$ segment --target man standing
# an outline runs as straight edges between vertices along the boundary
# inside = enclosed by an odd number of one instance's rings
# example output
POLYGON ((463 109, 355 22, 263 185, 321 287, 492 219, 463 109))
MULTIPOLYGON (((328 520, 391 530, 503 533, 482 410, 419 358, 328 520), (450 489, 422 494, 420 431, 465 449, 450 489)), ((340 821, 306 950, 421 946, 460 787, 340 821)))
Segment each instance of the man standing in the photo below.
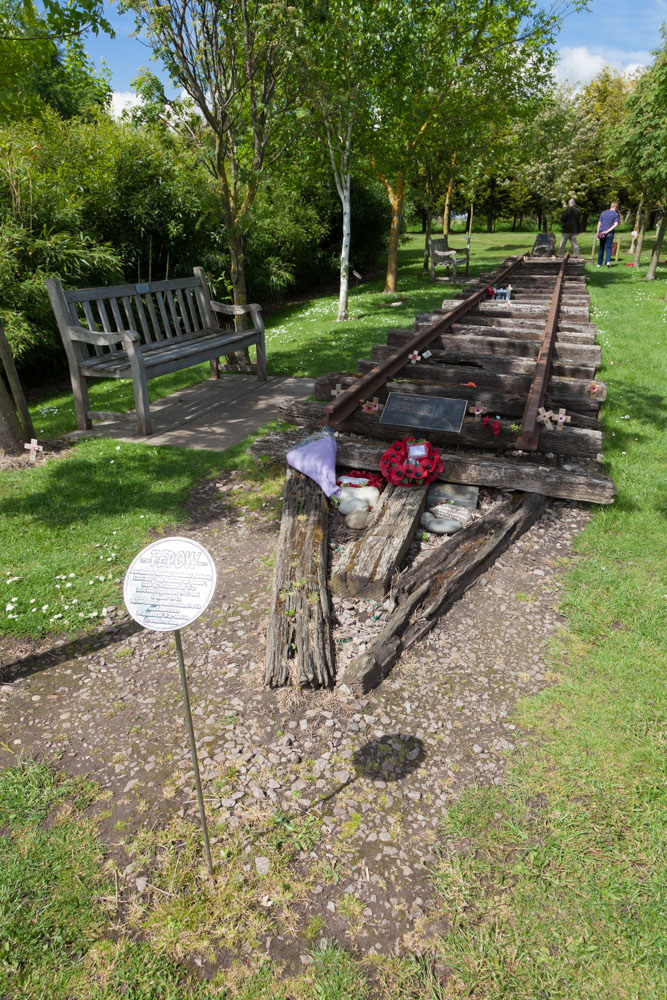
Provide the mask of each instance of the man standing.
POLYGON ((579 249, 577 240, 577 236, 581 227, 581 216, 579 211, 575 204, 575 198, 570 198, 568 205, 562 215, 561 220, 562 236, 558 254, 560 257, 564 253, 566 244, 568 239, 570 240, 573 254, 579 257, 579 249))
POLYGON ((608 210, 604 210, 601 214, 598 223, 597 235, 599 242, 598 258, 597 267, 602 266, 603 258, 607 267, 611 267, 611 258, 613 239, 613 233, 620 221, 620 217, 618 211, 618 203, 613 201, 608 210))

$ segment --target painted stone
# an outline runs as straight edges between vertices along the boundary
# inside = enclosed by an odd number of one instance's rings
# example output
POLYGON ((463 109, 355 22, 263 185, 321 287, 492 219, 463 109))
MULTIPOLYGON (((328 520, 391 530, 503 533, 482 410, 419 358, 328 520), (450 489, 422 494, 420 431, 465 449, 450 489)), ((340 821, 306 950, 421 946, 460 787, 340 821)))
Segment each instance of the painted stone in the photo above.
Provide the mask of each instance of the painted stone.
POLYGON ((353 498, 355 499, 344 499, 340 504, 338 508, 339 512, 344 516, 356 511, 361 511, 368 512, 368 503, 362 499, 353 498))
POLYGON ((348 499, 360 499, 366 501, 368 506, 373 507, 377 504, 380 496, 380 492, 377 487, 369 486, 355 488, 342 486, 339 495, 341 502, 348 499))
POLYGON ((365 528, 369 517, 369 512, 366 510, 355 510, 348 514, 346 518, 346 523, 349 528, 354 529, 361 529, 365 528))
POLYGON ((463 524, 467 524, 472 518, 472 511, 466 507, 446 503, 433 506, 429 511, 434 517, 442 519, 453 519, 463 524))
POLYGON ((421 515, 421 526, 431 533, 440 534, 452 534, 464 527, 460 522, 453 519, 438 518, 427 512, 421 515))

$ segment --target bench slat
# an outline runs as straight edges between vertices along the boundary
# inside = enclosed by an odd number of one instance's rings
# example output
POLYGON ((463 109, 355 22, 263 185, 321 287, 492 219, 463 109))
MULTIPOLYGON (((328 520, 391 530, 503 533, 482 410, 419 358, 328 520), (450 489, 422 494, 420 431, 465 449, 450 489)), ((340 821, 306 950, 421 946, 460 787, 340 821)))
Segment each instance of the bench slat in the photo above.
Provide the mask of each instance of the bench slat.
POLYGON ((169 321, 165 307, 163 293, 156 293, 155 298, 157 302, 162 322, 162 330, 164 335, 163 339, 168 339, 172 337, 172 332, 170 326, 169 321))
MULTIPOLYGON (((207 335, 195 334, 189 342, 182 339, 171 342, 165 341, 140 348, 147 369, 151 370, 151 377, 155 377, 154 366, 170 365, 184 360, 185 362, 167 370, 175 370, 197 364, 219 353, 226 353, 256 343, 258 334, 255 330, 220 337, 220 331, 210 331, 207 335)), ((81 363, 80 367, 88 376, 103 377, 127 377, 129 370, 129 361, 126 350, 109 353, 102 359, 92 357, 81 363)))
MULTIPOLYGON (((81 303, 90 330, 96 333, 99 329, 99 326, 94 316, 90 303, 87 301, 81 303)), ((96 344, 93 349, 97 356, 103 356, 103 348, 96 344)))
POLYGON ((93 301, 103 298, 129 296, 136 295, 138 287, 152 293, 162 292, 175 289, 194 288, 199 284, 199 278, 191 277, 177 279, 171 279, 148 283, 125 284, 114 286, 66 290, 62 290, 67 303, 76 302, 93 301))
POLYGON ((181 290, 177 290, 176 296, 179 304, 181 317, 184 324, 186 333, 191 333, 193 330, 189 315, 184 302, 183 294, 181 290))
POLYGON ((116 324, 116 328, 119 332, 126 328, 124 325, 118 304, 118 300, 114 298, 110 300, 110 304, 112 311, 116 324))
POLYGON ((179 337, 183 336, 185 332, 182 328, 181 322, 178 316, 175 305, 173 292, 170 288, 165 294, 170 313, 172 318, 174 334, 175 337, 179 337))
MULTIPOLYGON (((146 344, 153 340, 158 341, 164 340, 164 336, 155 307, 153 294, 147 294, 145 297, 145 303, 149 314, 154 335, 152 338, 148 332, 146 336, 146 344)), ((144 308, 141 296, 137 295, 137 302, 143 313, 144 308)))

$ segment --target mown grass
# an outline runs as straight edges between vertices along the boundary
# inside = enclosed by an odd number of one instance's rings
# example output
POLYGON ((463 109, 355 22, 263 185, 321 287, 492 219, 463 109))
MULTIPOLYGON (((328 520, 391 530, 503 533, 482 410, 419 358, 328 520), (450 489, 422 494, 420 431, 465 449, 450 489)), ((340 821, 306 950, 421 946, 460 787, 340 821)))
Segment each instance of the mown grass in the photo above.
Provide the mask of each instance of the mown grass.
POLYGON ((666 939, 664 749, 667 581, 665 577, 665 389, 667 308, 663 282, 648 285, 629 268, 590 272, 593 317, 599 326, 604 358, 601 375, 610 385, 604 412, 606 461, 619 490, 613 507, 593 510, 591 523, 575 543, 581 557, 568 573, 561 606, 568 628, 553 652, 553 667, 559 683, 521 706, 517 719, 534 735, 531 749, 511 767, 504 787, 470 792, 448 816, 443 831, 447 844, 437 880, 454 918, 454 931, 441 941, 441 958, 451 971, 447 997, 526 1000, 542 997, 566 997, 570 1000, 642 1000, 667 994, 666 939))
POLYGON ((134 555, 155 536, 184 521, 189 494, 202 480, 228 472, 252 483, 248 490, 227 493, 228 503, 249 508, 276 504, 280 492, 279 476, 267 475, 245 451, 252 434, 245 442, 221 453, 126 443, 102 439, 82 441, 67 456, 33 467, 4 472, 0 478, 0 538, 1 566, 0 633, 38 638, 47 634, 77 634, 93 628, 122 599, 120 583, 134 555))
MULTIPOLYGON (((568 573, 561 606, 568 627, 550 654, 557 685, 521 705, 516 718, 531 735, 531 746, 511 766, 503 787, 470 791, 442 823, 442 862, 434 876, 453 926, 429 957, 369 960, 317 939, 317 926, 303 943, 314 963, 298 976, 285 981, 277 964, 245 962, 204 982, 189 975, 181 963, 196 936, 217 947, 215 927, 230 914, 217 910, 206 889, 196 895, 201 864, 194 827, 161 829, 130 847, 151 866, 153 884, 174 897, 150 891, 128 918, 144 941, 109 932, 115 921, 106 901, 115 895, 93 827, 84 812, 91 791, 39 765, 24 765, 0 774, 0 864, 0 995, 15 1000, 110 1000, 117 997, 178 1000, 297 1000, 354 998, 392 1000, 537 1000, 545 997, 572 1000, 644 1000, 666 994, 664 858, 665 605, 664 410, 665 337, 664 267, 650 286, 631 270, 591 271, 591 293, 604 351, 603 377, 611 387, 604 413, 607 463, 619 491, 613 507, 593 510, 591 523, 576 543, 581 557, 568 573), (183 838, 185 871, 180 871, 176 836, 183 838), (59 820, 47 828, 42 820, 57 807, 59 820)), ((282 906, 298 896, 298 886, 290 882, 290 857, 282 856, 273 871, 282 906)), ((261 883, 241 866, 250 896, 240 895, 244 907, 255 906, 261 883)), ((266 851, 278 850, 283 822, 268 827, 266 851)), ((520 247, 521 235, 500 234, 503 254, 520 247)), ((265 930, 265 916, 257 908, 255 933, 265 930)), ((169 508, 165 517, 179 518, 178 508, 169 508)))
MULTIPOLYGON (((439 306, 444 297, 450 297, 454 291, 453 286, 433 285, 422 276, 423 238, 422 234, 409 234, 399 251, 400 272, 399 291, 390 297, 383 294, 384 276, 378 276, 351 290, 348 322, 336 322, 338 300, 335 294, 312 299, 268 313, 265 318, 268 371, 270 375, 315 376, 331 372, 354 370, 356 359, 366 355, 372 345, 383 340, 389 327, 410 327, 417 313, 439 306)), ((32 404, 31 411, 37 435, 44 439, 54 439, 77 428, 71 391, 46 397, 32 404)), ((471 273, 478 273, 494 265, 500 253, 528 249, 534 237, 529 234, 480 234, 474 236, 471 273)), ((101 411, 124 412, 134 408, 131 380, 90 380, 91 409, 101 411)), ((148 385, 150 400, 155 400, 198 383, 209 376, 209 365, 203 365, 150 380, 148 385)), ((452 237, 452 246, 464 245, 464 236, 460 234, 452 237)))

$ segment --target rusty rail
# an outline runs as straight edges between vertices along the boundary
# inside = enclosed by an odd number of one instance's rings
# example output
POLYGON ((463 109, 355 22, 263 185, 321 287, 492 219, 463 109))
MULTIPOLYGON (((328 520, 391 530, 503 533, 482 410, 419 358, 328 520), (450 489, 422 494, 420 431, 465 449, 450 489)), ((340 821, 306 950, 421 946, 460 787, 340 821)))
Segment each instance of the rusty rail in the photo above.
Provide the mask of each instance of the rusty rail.
MULTIPOLYGON (((361 400, 371 397, 373 393, 383 386, 389 378, 406 366, 410 353, 423 349, 486 298, 486 289, 480 289, 441 319, 417 334, 404 345, 385 359, 341 393, 324 411, 324 422, 333 425, 338 424, 356 409, 361 400)), ((519 257, 504 269, 497 277, 496 283, 500 283, 521 266, 524 258, 519 257)))
POLYGON ((566 253, 562 261, 554 290, 546 323, 543 341, 537 357, 535 369, 531 383, 522 420, 521 432, 515 444, 518 449, 536 452, 541 428, 537 422, 539 410, 544 405, 554 350, 566 264, 570 253, 566 253))

